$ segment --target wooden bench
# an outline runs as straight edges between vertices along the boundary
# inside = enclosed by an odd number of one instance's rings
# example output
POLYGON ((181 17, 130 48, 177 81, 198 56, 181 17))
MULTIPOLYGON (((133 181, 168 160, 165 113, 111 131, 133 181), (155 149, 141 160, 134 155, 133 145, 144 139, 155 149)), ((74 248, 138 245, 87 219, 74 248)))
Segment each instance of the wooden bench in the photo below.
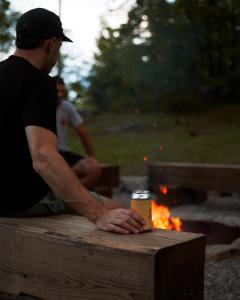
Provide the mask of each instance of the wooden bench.
POLYGON ((145 300, 203 300, 204 263, 205 251, 205 236, 198 234, 160 230, 155 230, 141 234, 124 236, 97 230, 95 226, 83 217, 65 215, 50 217, 22 219, 0 218, 0 290, 11 294, 18 295, 22 293, 48 300, 145 300))
POLYGON ((188 192, 190 198, 206 198, 207 192, 212 191, 227 192, 240 191, 240 165, 212 164, 183 163, 167 162, 166 163, 160 162, 149 165, 148 170, 148 182, 151 189, 157 192, 160 185, 165 185, 170 187, 177 198, 186 197, 188 192))
POLYGON ((180 163, 161 163, 150 164, 148 170, 149 182, 151 185, 162 184, 174 184, 185 187, 202 190, 208 190, 227 191, 225 192, 234 191, 240 191, 240 165, 208 164, 180 163))
POLYGON ((112 197, 112 189, 118 187, 120 181, 119 176, 120 178, 119 171, 119 166, 117 165, 105 164, 101 164, 101 167, 102 173, 99 178, 93 190, 103 195, 103 196, 112 197))

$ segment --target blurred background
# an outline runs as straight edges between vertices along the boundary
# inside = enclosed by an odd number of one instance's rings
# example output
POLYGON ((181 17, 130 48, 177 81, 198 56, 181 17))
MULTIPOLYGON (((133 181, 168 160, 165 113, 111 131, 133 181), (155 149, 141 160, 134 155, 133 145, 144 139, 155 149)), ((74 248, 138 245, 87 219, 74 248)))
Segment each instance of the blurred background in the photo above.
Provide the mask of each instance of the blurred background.
MULTIPOLYGON (((60 15, 65 31, 75 43, 63 46, 58 64, 51 74, 59 74, 65 79, 68 89, 68 100, 74 103, 86 122, 86 126, 92 138, 97 159, 104 163, 118 163, 121 167, 121 173, 125 175, 145 175, 148 162, 161 161, 224 163, 236 164, 240 162, 240 117, 240 3, 236 0, 101 0, 78 1, 74 0, 11 0, 0 0, 0 61, 14 52, 15 21, 20 14, 32 8, 41 7, 49 9, 60 15)), ((72 134, 71 145, 74 151, 82 154, 82 147, 72 134)))

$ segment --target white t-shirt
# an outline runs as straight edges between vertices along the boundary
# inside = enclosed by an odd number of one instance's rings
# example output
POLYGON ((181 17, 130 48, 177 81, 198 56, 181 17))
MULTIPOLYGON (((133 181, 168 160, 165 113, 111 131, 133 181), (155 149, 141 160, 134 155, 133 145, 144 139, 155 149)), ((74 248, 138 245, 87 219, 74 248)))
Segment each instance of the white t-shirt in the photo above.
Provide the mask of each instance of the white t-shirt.
POLYGON ((76 127, 84 122, 82 118, 77 111, 73 105, 68 101, 63 100, 60 105, 58 105, 56 116, 57 124, 58 145, 58 150, 63 151, 70 151, 70 149, 68 145, 68 130, 69 126, 71 126, 76 127))

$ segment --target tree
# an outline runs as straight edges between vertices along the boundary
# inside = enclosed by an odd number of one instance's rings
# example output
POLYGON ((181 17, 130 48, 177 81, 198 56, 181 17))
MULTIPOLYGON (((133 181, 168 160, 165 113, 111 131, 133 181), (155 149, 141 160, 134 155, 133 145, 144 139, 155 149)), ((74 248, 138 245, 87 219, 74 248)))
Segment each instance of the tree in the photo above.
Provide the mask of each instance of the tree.
POLYGON ((137 0, 135 5, 128 13, 129 18, 127 23, 114 30, 106 25, 98 41, 99 52, 95 57, 95 63, 92 69, 89 92, 100 109, 133 109, 134 107, 146 110, 155 110, 163 107, 173 110, 193 110, 209 103, 218 103, 225 102, 240 98, 240 89, 238 81, 240 74, 240 3, 236 0, 180 0, 170 3, 165 0, 137 0))
POLYGON ((8 52, 9 48, 12 46, 13 42, 15 26, 15 23, 18 17, 19 17, 19 13, 12 10, 10 6, 10 1, 4 0, 0 0, 0 25, 1 23, 0 30, 0 51, 4 52, 8 52))

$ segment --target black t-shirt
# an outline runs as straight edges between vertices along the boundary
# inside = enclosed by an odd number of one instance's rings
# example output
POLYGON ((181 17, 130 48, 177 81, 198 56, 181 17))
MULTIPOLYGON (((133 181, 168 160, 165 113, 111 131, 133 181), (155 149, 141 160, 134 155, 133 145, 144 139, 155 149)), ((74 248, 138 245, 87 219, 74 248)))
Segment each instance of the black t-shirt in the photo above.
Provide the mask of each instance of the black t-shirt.
POLYGON ((47 129, 56 134, 56 115, 57 97, 56 86, 51 77, 36 68, 25 59, 15 56, 10 56, 8 59, 0 63, 0 136, 1 140, 0 151, 0 214, 19 212, 32 206, 43 198, 48 193, 49 188, 43 180, 33 169, 32 162, 25 132, 25 127, 31 125, 39 126, 47 129))

